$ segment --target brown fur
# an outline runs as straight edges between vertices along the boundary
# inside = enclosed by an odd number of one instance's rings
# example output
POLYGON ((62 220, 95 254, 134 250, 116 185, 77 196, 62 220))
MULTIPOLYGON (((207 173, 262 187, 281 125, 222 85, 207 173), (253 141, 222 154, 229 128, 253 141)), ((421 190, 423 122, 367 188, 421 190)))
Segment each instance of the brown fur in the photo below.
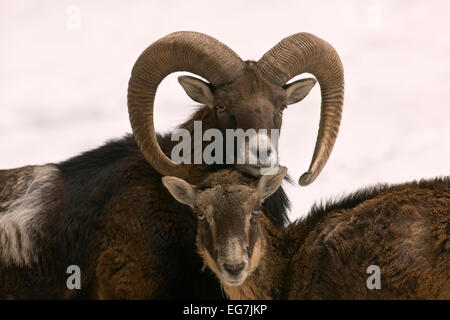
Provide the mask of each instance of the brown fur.
MULTIPOLYGON (((197 220, 191 209, 176 202, 161 184, 161 176, 145 161, 131 136, 55 165, 57 174, 54 179, 52 192, 44 192, 40 200, 44 205, 37 215, 40 223, 32 226, 37 232, 33 235, 34 255, 38 260, 31 265, 24 266, 0 264, 0 298, 32 299, 53 298, 156 299, 195 298, 210 299, 223 297, 219 285, 210 271, 201 271, 202 261, 196 252, 195 235, 197 220), (66 268, 73 263, 81 268, 81 290, 68 290, 66 286, 66 268)), ((215 90, 217 102, 227 106, 227 112, 219 116, 210 107, 202 107, 180 127, 193 131, 193 120, 202 120, 203 130, 210 128, 271 128, 281 126, 281 109, 286 99, 284 90, 263 80, 253 64, 249 63, 242 79, 215 90), (254 103, 253 98, 264 103, 254 103)), ((6 204, 11 198, 25 196, 24 192, 33 179, 32 166, 0 172, 0 217, 7 209, 6 204)), ((266 213, 279 225, 283 224, 287 200, 281 189, 281 193, 265 202, 266 213)), ((220 166, 192 165, 188 179, 192 183, 202 182, 210 171, 218 170, 220 166)), ((176 142, 170 141, 170 135, 159 136, 160 147, 168 156, 176 142)))
MULTIPOLYGON (((76 206, 72 206, 74 211, 67 209, 74 199, 65 191, 71 188, 63 175, 53 182, 60 187, 56 199, 46 203, 46 209, 39 212, 41 224, 35 227, 42 232, 35 237, 37 261, 29 266, 4 265, 0 260, 0 298, 28 299, 69 298, 138 299, 161 299, 181 297, 204 298, 222 298, 220 288, 208 270, 201 272, 202 260, 196 255, 195 240, 195 217, 190 210, 174 201, 160 183, 160 177, 145 161, 140 154, 133 160, 128 161, 112 176, 108 176, 109 181, 106 189, 84 186, 89 190, 90 198, 80 199, 76 206), (69 276, 65 270, 72 263, 81 267, 81 290, 67 290, 66 280, 69 276), (109 193, 111 188, 114 196, 103 199, 105 191, 109 193), (102 206, 96 209, 97 200, 102 206)), ((10 186, 20 180, 26 169, 2 173, 5 178, 3 185, 10 186)), ((7 189, 3 194, 10 193, 12 189, 7 189)), ((22 189, 16 188, 16 193, 22 189)))
MULTIPOLYGON (((383 186, 369 190, 362 190, 336 203, 330 203, 327 208, 314 208, 308 217, 291 224, 284 230, 277 229, 262 214, 257 223, 259 228, 258 239, 263 246, 253 250, 250 266, 251 271, 242 286, 230 286, 221 280, 225 291, 230 299, 450 299, 450 246, 449 242, 450 220, 450 177, 433 180, 407 183, 395 186, 383 186), (365 282, 369 276, 366 271, 371 264, 381 268, 381 289, 368 289, 365 282)), ((243 182, 238 179, 229 187, 231 175, 221 173, 216 176, 216 186, 222 183, 229 192, 226 196, 217 189, 211 189, 208 202, 224 206, 224 199, 230 202, 255 194, 255 188, 249 187, 246 195, 242 195, 243 189, 235 186, 243 182)), ((215 258, 203 252, 208 251, 208 239, 198 235, 197 245, 207 265, 221 278, 215 258)), ((247 203, 238 200, 237 206, 245 207, 237 209, 233 203, 228 204, 228 211, 237 210, 242 213, 253 209, 247 203)), ((216 243, 227 239, 215 239, 216 243)))

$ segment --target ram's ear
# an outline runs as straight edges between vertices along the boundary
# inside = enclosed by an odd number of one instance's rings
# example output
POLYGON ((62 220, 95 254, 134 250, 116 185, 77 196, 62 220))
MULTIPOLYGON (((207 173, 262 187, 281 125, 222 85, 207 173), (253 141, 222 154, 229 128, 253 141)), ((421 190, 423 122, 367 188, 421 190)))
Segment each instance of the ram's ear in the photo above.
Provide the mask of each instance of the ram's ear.
POLYGON ((212 89, 212 85, 197 78, 189 76, 179 76, 178 80, 184 90, 190 98, 197 102, 208 106, 213 109, 214 103, 214 97, 212 89))
POLYGON ((263 200, 272 195, 276 191, 277 191, 287 173, 287 168, 283 166, 279 166, 278 168, 275 168, 270 172, 262 176, 259 180, 257 186, 257 190, 262 200, 263 200))
POLYGON ((170 176, 166 176, 161 179, 163 184, 168 190, 175 199, 181 203, 193 207, 194 202, 195 198, 195 187, 182 179, 175 177, 170 176))
POLYGON ((310 91, 313 88, 317 81, 313 78, 307 78, 305 79, 301 79, 293 82, 284 86, 285 91, 286 89, 287 101, 287 105, 293 104, 302 100, 303 100, 310 91))

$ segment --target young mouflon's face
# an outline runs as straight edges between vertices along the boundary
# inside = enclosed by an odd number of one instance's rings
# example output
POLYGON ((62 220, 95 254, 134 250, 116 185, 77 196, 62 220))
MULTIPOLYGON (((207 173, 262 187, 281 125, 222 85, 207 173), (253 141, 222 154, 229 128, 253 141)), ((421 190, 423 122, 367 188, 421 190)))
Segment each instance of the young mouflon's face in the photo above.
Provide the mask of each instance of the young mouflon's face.
POLYGON ((287 170, 280 166, 275 174, 262 176, 259 180, 252 183, 244 183, 236 177, 240 176, 235 172, 226 170, 213 174, 208 181, 214 181, 206 187, 202 186, 196 187, 179 178, 171 177, 163 177, 163 183, 175 199, 191 207, 198 216, 197 248, 205 263, 219 278, 225 284, 231 286, 241 285, 252 271, 256 268, 263 253, 262 237, 259 222, 263 200, 278 190, 287 170))

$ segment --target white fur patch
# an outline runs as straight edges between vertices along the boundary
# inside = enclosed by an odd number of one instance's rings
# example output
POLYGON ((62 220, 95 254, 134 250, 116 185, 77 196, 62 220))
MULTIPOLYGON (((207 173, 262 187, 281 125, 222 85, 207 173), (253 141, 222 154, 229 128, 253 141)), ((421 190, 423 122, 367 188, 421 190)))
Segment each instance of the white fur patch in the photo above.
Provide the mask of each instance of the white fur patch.
POLYGON ((241 247, 239 239, 235 237, 228 239, 225 250, 225 261, 228 263, 234 264, 238 264, 243 262, 247 263, 247 256, 246 254, 241 247))
POLYGON ((259 132, 258 134, 250 136, 249 140, 247 145, 241 145, 238 152, 241 159, 245 159, 245 164, 272 166, 276 164, 278 159, 277 149, 267 134, 259 132))
POLYGON ((9 199, 5 202, 0 204, 0 258, 6 265, 10 264, 14 264, 22 266, 28 265, 37 260, 36 248, 33 242, 34 238, 40 231, 42 220, 40 214, 49 202, 48 197, 53 198, 52 194, 54 190, 54 182, 58 175, 58 169, 53 165, 46 165, 32 167, 32 173, 25 173, 19 172, 17 182, 13 187, 14 191, 9 199))

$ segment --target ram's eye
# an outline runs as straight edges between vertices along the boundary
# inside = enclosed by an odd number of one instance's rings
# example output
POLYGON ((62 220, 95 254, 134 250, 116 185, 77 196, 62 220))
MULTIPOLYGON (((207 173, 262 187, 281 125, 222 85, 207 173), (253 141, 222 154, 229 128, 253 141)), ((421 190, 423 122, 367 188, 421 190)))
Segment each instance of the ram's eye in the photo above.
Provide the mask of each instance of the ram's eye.
POLYGON ((287 109, 287 106, 285 105, 281 105, 278 109, 278 111, 282 114, 285 109, 287 109))
POLYGON ((255 216, 260 214, 261 208, 255 208, 254 210, 253 208, 252 215, 256 215, 255 216))
POLYGON ((223 113, 226 109, 227 108, 221 105, 216 105, 216 107, 215 107, 218 113, 223 113))

